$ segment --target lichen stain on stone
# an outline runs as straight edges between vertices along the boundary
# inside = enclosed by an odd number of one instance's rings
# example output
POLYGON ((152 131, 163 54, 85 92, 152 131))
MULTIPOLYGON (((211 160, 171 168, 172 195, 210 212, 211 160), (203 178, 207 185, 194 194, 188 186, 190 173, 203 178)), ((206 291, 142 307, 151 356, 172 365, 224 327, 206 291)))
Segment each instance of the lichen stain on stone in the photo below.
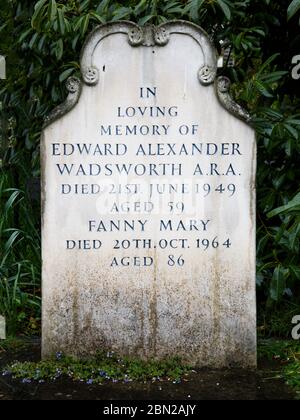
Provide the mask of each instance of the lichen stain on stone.
POLYGON ((154 259, 154 268, 153 279, 149 299, 149 324, 150 326, 149 349, 145 349, 144 353, 149 354, 156 355, 157 351, 157 336, 158 330, 157 332, 158 325, 157 302, 157 292, 158 294, 157 285, 158 266, 157 263, 157 253, 155 250, 154 259))

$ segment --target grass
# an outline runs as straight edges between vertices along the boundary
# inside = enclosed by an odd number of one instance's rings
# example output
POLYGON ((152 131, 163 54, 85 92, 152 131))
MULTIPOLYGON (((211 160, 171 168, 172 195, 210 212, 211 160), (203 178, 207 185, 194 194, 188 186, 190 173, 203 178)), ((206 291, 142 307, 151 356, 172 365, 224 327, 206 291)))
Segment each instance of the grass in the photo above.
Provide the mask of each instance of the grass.
POLYGON ((127 358, 120 358, 112 352, 104 353, 100 351, 94 359, 90 360, 77 360, 70 357, 66 357, 60 353, 57 353, 55 358, 51 360, 36 362, 16 362, 4 369, 3 375, 9 375, 14 379, 20 379, 25 383, 35 382, 55 381, 61 378, 64 379, 68 378, 74 381, 78 381, 85 382, 90 385, 95 384, 100 384, 107 381, 128 383, 134 381, 155 381, 168 380, 178 384, 193 369, 183 364, 180 359, 176 358, 167 359, 162 361, 150 361, 146 362, 139 359, 127 358))
POLYGON ((26 342, 22 339, 14 337, 10 337, 5 340, 0 340, 0 354, 4 352, 8 352, 8 351, 12 352, 20 350, 25 347, 26 347, 26 342))
POLYGON ((0 170, 0 207, 1 211, 0 224, 0 314, 6 317, 8 334, 15 335, 19 332, 24 333, 27 329, 30 333, 37 324, 40 313, 40 238, 39 233, 34 226, 33 216, 28 199, 24 191, 14 188, 9 188, 9 184, 12 182, 7 174, 0 170), (19 228, 12 228, 18 221, 22 218, 22 223, 19 228), (33 322, 35 318, 37 322, 33 322))
POLYGON ((266 359, 270 361, 277 361, 281 367, 279 375, 285 382, 295 390, 299 396, 300 400, 300 341, 284 340, 261 340, 259 344, 258 353, 260 359, 266 359))
POLYGON ((258 326, 258 333, 260 338, 264 339, 274 337, 285 339, 289 339, 291 336, 291 331, 293 327, 291 321, 294 316, 300 314, 300 305, 289 301, 283 301, 278 307, 272 308, 268 310, 265 310, 260 307, 259 309, 258 326))
POLYGON ((266 359, 270 361, 275 360, 279 361, 282 365, 290 362, 300 351, 300 342, 293 340, 286 340, 268 339, 266 340, 260 340, 258 348, 258 355, 259 359, 266 359))

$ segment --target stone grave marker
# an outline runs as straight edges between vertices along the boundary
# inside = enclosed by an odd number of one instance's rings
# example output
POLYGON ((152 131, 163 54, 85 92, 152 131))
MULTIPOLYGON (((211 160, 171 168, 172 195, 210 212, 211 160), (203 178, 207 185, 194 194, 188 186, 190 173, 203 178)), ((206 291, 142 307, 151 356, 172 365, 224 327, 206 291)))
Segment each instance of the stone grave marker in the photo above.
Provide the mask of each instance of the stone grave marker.
POLYGON ((5 316, 4 318, 1 314, 0 316, 0 339, 5 340, 6 338, 6 323, 5 316))
MULTIPOLYGON (((0 313, 0 339, 6 340, 6 324, 5 317, 3 317, 0 313)), ((0 55, 0 79, 5 79, 6 77, 6 61, 4 56, 0 55)), ((2 120, 0 117, 0 143, 1 141, 0 148, 0 157, 1 159, 2 145, 3 140, 2 135, 2 120)), ((2 103, 0 100, 0 113, 2 110, 2 103)))
MULTIPOLYGON (((3 119, 3 105, 1 100, 0 103, 0 160, 2 157, 2 155, 6 146, 6 140, 4 136, 3 137, 4 125, 5 125, 3 119)), ((0 80, 2 80, 6 79, 6 60, 4 56, 0 55, 0 80)))
POLYGON ((41 141, 42 181, 43 327, 43 356, 47 357, 58 351, 77 356, 91 356, 100 348, 147 359, 181 356, 183 360, 198 366, 223 367, 233 366, 254 367, 256 362, 255 235, 255 198, 256 146, 254 130, 249 126, 249 116, 230 96, 228 78, 217 76, 217 54, 207 35, 200 27, 187 22, 172 21, 158 27, 150 26, 140 27, 130 22, 116 22, 98 27, 86 40, 81 57, 82 81, 72 77, 67 81, 68 96, 65 103, 53 111, 46 122, 41 141))
POLYGON ((6 77, 6 60, 4 56, 0 55, 0 79, 5 79, 6 77))

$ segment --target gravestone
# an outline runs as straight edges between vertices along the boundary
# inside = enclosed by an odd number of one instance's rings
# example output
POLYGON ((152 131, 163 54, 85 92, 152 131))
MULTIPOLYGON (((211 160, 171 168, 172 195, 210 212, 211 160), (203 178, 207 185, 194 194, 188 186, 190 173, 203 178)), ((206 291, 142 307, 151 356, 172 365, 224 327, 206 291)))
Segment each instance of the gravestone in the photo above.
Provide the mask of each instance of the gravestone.
MULTIPOLYGON (((4 125, 3 117, 2 112, 3 114, 3 105, 1 100, 0 103, 0 163, 1 165, 1 160, 3 155, 6 144, 5 145, 6 142, 3 134, 4 128, 5 123, 4 125)), ((0 55, 0 80, 4 80, 6 77, 6 60, 4 56, 0 55)))
POLYGON ((0 315, 0 338, 1 340, 5 340, 6 338, 6 322, 5 317, 4 317, 0 315))
MULTIPOLYGON (((5 340, 6 338, 6 321, 5 317, 0 314, 0 339, 5 340)), ((4 56, 0 55, 0 79, 5 79, 6 77, 6 60, 4 56)), ((3 122, 0 114, 0 163, 1 165, 2 152, 2 148, 4 141, 2 134, 3 130, 3 122)), ((0 111, 1 113, 3 109, 2 107, 2 103, 0 100, 0 111)))
POLYGON ((146 359, 179 356, 185 361, 200 366, 222 367, 229 366, 254 367, 256 362, 255 239, 255 194, 256 146, 254 130, 248 125, 249 116, 229 95, 229 79, 217 76, 217 55, 205 32, 199 27, 187 22, 173 21, 157 27, 151 26, 140 27, 130 22, 117 22, 98 27, 87 39, 81 57, 82 82, 73 76, 67 81, 68 96, 65 103, 54 110, 46 121, 41 144, 42 174, 43 330, 43 358, 58 351, 77 356, 93 355, 100 349, 111 350, 123 355, 133 355, 146 359))
POLYGON ((0 55, 0 79, 5 79, 6 77, 6 60, 4 56, 0 55))

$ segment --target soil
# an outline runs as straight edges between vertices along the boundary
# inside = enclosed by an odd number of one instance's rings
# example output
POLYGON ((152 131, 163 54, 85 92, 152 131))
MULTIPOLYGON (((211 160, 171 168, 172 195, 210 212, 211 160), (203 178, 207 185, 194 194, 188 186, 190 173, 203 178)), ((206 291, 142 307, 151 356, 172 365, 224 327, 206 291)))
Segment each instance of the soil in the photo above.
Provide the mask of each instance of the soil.
MULTIPOLYGON (((201 370, 190 374, 187 381, 177 384, 170 382, 141 383, 137 382, 128 384, 107 382, 101 385, 88 385, 84 383, 78 383, 63 379, 52 382, 40 384, 35 383, 25 384, 5 376, 0 376, 0 400, 129 400, 133 401, 150 400, 163 400, 167 401, 182 400, 190 401, 213 400, 294 400, 296 396, 291 389, 285 385, 282 380, 275 378, 281 367, 274 363, 261 362, 257 371, 230 370, 219 371, 201 370)), ((13 361, 40 361, 40 340, 29 340, 21 350, 0 353, 0 370, 13 361)))

